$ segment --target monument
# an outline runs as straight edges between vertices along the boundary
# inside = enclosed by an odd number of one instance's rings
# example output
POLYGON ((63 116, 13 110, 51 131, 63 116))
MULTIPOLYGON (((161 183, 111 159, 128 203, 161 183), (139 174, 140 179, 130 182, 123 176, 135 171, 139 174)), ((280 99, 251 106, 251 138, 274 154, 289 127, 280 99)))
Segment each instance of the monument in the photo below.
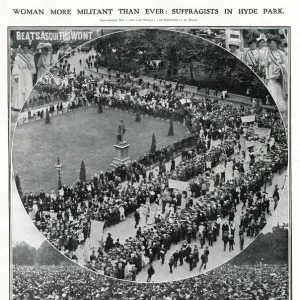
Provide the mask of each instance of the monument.
POLYGON ((121 120, 118 127, 118 131, 117 136, 116 135, 117 140, 116 144, 114 146, 116 153, 116 155, 110 165, 115 168, 121 165, 126 165, 130 163, 129 150, 129 148, 130 144, 126 141, 124 139, 124 135, 126 131, 125 126, 123 122, 123 120, 121 120))

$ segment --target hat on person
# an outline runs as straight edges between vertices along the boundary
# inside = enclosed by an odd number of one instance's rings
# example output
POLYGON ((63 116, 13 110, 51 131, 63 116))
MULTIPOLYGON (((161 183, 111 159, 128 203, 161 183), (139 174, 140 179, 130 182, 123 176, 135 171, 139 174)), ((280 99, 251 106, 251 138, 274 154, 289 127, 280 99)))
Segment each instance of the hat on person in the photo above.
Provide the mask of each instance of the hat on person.
POLYGON ((52 47, 51 43, 47 42, 48 43, 39 43, 39 46, 38 44, 37 49, 49 48, 53 48, 52 47))
POLYGON ((257 38, 256 39, 257 42, 261 42, 259 41, 264 40, 266 43, 267 39, 265 34, 259 34, 261 35, 257 38))

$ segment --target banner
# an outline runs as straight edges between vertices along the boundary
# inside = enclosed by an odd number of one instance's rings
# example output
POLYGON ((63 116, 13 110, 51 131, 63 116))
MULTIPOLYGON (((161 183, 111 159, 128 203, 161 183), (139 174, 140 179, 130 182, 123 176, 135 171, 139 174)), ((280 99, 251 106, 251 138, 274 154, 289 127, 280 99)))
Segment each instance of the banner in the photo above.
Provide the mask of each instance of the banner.
POLYGON ((91 222, 91 226, 90 239, 94 239, 100 242, 104 241, 103 240, 104 222, 93 220, 91 222))
POLYGON ((206 162, 206 167, 207 169, 211 169, 212 165, 212 163, 213 162, 210 161, 206 162))
POLYGON ((144 96, 148 94, 149 90, 148 89, 144 89, 144 90, 139 91, 139 95, 142 96, 144 96))
POLYGON ((251 115, 247 116, 241 117, 242 123, 254 122, 255 120, 255 115, 251 115))
POLYGON ((183 105, 189 103, 191 103, 191 100, 187 98, 185 100, 184 98, 180 100, 181 104, 183 105))
POLYGON ((257 127, 256 129, 255 127, 255 134, 259 135, 260 138, 264 138, 263 137, 269 138, 270 137, 271 129, 267 128, 261 128, 257 127))
POLYGON ((181 190, 187 190, 189 186, 189 184, 190 183, 181 181, 169 179, 168 184, 169 184, 169 188, 171 188, 181 190))

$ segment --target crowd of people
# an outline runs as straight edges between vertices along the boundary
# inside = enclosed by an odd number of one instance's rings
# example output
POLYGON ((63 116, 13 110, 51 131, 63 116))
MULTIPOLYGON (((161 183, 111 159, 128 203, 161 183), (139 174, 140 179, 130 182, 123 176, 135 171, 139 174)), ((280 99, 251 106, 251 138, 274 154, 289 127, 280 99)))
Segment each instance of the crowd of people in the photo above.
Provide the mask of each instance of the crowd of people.
MULTIPOLYGON (((99 103, 113 109, 116 108, 128 111, 137 112, 155 117, 168 119, 172 116, 174 120, 182 123, 185 122, 189 127, 191 109, 198 108, 198 101, 202 100, 206 109, 209 111, 214 103, 218 102, 218 96, 207 96, 204 100, 193 94, 186 97, 187 94, 178 90, 182 90, 179 83, 173 83, 160 79, 155 80, 152 84, 145 82, 142 78, 136 79, 129 74, 121 75, 118 71, 114 80, 110 76, 105 80, 103 76, 92 75, 87 75, 85 71, 76 72, 75 68, 72 70, 66 67, 69 65, 67 58, 61 64, 56 66, 55 71, 62 82, 58 85, 54 84, 51 85, 47 84, 41 85, 43 90, 39 92, 39 96, 34 96, 29 99, 30 105, 37 103, 48 103, 59 98, 63 101, 70 101, 69 108, 77 107, 76 103, 82 103, 79 107, 94 103, 99 103)), ((217 107, 215 106, 215 112, 217 107)))
POLYGON ((85 100, 90 103, 162 117, 172 117, 178 121, 186 124, 190 130, 190 135, 171 145, 147 154, 127 166, 121 166, 113 170, 101 171, 86 182, 78 182, 72 186, 65 185, 58 191, 25 194, 22 199, 24 205, 39 230, 63 253, 76 260, 76 250, 89 239, 91 228, 91 220, 102 221, 108 227, 123 221, 128 215, 135 214, 137 233, 123 244, 109 236, 103 248, 95 249, 91 257, 87 254, 85 258, 86 265, 102 274, 124 279, 135 280, 136 274, 157 259, 162 259, 173 243, 180 243, 180 253, 171 255, 174 259, 169 264, 171 272, 176 261, 184 258, 192 270, 202 259, 198 249, 190 249, 189 245, 192 238, 199 240, 202 249, 206 240, 211 247, 219 235, 224 243, 224 251, 229 243, 229 250, 232 251, 235 237, 235 226, 239 227, 239 239, 243 240, 244 235, 255 237, 266 224, 265 214, 270 212, 269 208, 271 199, 262 193, 261 189, 268 183, 272 183, 273 174, 286 168, 288 161, 285 131, 278 112, 252 108, 237 107, 208 98, 199 99, 193 98, 183 100, 168 83, 160 81, 154 83, 150 91, 150 85, 141 81, 134 81, 127 75, 114 81, 90 76, 81 71, 75 76, 69 77, 67 90, 71 91, 71 103, 85 100), (251 140, 255 134, 253 124, 242 123, 242 116, 255 115, 256 127, 272 128, 270 138, 277 142, 269 143, 267 137, 260 142, 268 160, 260 159, 261 154, 242 148, 240 141, 242 136, 251 140), (190 188, 185 192, 168 188, 169 179, 185 181, 190 180, 190 188), (234 217, 236 207, 241 201, 243 205, 243 216, 238 225, 234 217), (230 162, 233 176, 226 178, 225 169, 230 162), (220 227, 228 215, 230 220, 220 235, 220 227), (175 156, 181 154, 181 161, 176 165, 175 156), (167 161, 171 163, 170 169, 165 168, 167 161), (213 170, 220 165, 219 170, 213 170))
POLYGON ((17 266, 13 268, 12 290, 14 300, 50 299, 56 300, 61 299, 70 300, 95 299, 112 300, 121 299, 132 300, 136 299, 143 300, 211 300, 215 299, 222 300, 236 299, 277 300, 285 300, 289 299, 289 273, 288 266, 284 264, 271 264, 239 265, 227 264, 207 273, 203 276, 199 276, 184 280, 157 284, 139 284, 122 281, 118 281, 94 274, 84 269, 73 266, 63 266, 59 267, 43 266, 39 267, 35 266, 17 266))

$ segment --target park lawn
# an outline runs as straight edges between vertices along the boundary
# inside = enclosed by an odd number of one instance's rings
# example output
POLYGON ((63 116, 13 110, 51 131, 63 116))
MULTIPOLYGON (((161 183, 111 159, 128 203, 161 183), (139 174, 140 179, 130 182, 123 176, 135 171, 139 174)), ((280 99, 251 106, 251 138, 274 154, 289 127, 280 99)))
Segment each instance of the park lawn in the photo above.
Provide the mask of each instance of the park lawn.
POLYGON ((152 134, 155 133, 158 148, 171 144, 176 140, 188 135, 186 128, 180 124, 174 123, 174 137, 167 136, 170 122, 142 116, 140 123, 135 122, 135 114, 111 110, 104 108, 104 114, 97 114, 97 107, 89 107, 76 111, 52 117, 50 125, 46 125, 43 119, 16 127, 13 143, 13 171, 20 176, 23 192, 40 192, 41 188, 46 192, 57 188, 58 176, 55 166, 58 156, 63 166, 61 174, 63 184, 72 184, 79 176, 81 161, 85 162, 87 178, 99 173, 101 170, 105 172, 107 168, 112 168, 110 164, 115 155, 114 145, 116 141, 116 135, 119 122, 123 118, 126 129, 125 139, 130 143, 129 154, 132 160, 137 159, 150 149, 152 134))

